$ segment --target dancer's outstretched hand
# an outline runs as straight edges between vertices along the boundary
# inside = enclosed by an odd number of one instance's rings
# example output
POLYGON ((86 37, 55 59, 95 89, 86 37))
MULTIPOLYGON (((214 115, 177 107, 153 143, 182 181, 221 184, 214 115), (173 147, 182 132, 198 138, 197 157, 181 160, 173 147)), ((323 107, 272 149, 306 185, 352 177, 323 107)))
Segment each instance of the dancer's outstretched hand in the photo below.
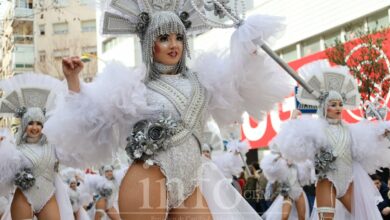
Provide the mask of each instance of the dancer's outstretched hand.
POLYGON ((80 58, 75 56, 76 57, 68 57, 63 59, 62 62, 63 72, 67 81, 69 91, 76 92, 76 93, 80 92, 80 85, 79 74, 83 68, 84 66, 80 58))
POLYGON ((81 61, 79 57, 75 56, 73 57, 71 57, 63 58, 62 62, 63 72, 66 78, 72 78, 77 77, 78 79, 78 75, 82 70, 84 66, 82 61, 81 61))

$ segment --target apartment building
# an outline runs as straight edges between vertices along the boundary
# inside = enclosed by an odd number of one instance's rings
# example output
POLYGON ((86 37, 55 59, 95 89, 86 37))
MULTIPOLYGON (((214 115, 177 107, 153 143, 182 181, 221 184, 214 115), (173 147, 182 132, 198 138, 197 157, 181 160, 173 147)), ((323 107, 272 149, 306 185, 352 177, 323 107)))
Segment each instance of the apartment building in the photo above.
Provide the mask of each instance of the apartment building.
POLYGON ((89 3, 92 1, 78 0, 37 0, 34 18, 34 38, 35 46, 34 50, 35 60, 35 70, 61 79, 63 78, 61 62, 63 57, 74 56, 81 56, 84 54, 89 54, 91 58, 89 62, 85 63, 85 67, 80 76, 87 82, 91 81, 97 72, 97 48, 96 41, 97 37, 96 20, 96 9, 89 3))
POLYGON ((58 78, 63 78, 61 67, 61 58, 72 55, 79 56, 86 53, 91 55, 91 60, 86 64, 81 76, 86 81, 91 81, 97 71, 96 22, 96 9, 91 5, 89 0, 10 0, 11 6, 5 13, 2 26, 3 32, 1 43, 2 56, 0 78, 7 78, 18 73, 33 71, 51 75, 58 78))
POLYGON ((34 54, 33 25, 34 21, 33 10, 33 0, 11 0, 11 7, 5 12, 3 20, 3 33, 1 41, 2 59, 2 68, 0 74, 0 78, 3 79, 19 73, 34 70, 34 54))

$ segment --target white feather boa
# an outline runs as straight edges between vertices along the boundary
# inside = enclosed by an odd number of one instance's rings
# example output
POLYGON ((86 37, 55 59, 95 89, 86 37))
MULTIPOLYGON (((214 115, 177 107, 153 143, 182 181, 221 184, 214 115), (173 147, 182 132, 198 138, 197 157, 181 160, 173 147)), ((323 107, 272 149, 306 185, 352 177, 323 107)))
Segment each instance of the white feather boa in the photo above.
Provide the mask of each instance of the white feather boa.
MULTIPOLYGON (((317 151, 322 147, 329 146, 324 130, 327 125, 327 121, 320 119, 312 119, 304 117, 304 118, 289 121, 282 125, 282 129, 272 142, 278 146, 283 157, 296 162, 303 162, 306 160, 314 161, 314 157, 317 151)), ((390 167, 390 143, 388 139, 383 136, 385 129, 390 129, 390 122, 376 122, 362 121, 358 123, 347 125, 352 139, 351 147, 353 160, 361 164, 362 167, 369 173, 373 173, 377 169, 381 167, 390 167)))
POLYGON ((14 181, 16 173, 20 172, 28 163, 22 153, 18 150, 16 148, 13 138, 10 133, 7 129, 2 129, 0 136, 6 137, 0 143, 0 196, 5 196, 14 190, 14 181))
POLYGON ((257 50, 257 46, 254 42, 255 39, 260 39, 266 41, 278 36, 284 31, 283 19, 278 17, 258 15, 248 17, 245 21, 233 34, 231 38, 230 51, 226 50, 208 52, 200 54, 196 58, 192 69, 199 74, 199 79, 210 95, 210 102, 209 109, 213 117, 220 126, 228 125, 241 120, 241 115, 245 111, 255 117, 260 118, 268 111, 274 108, 275 104, 282 101, 292 90, 292 81, 284 71, 267 55, 263 52, 257 50))
POLYGON ((110 63, 105 69, 97 78, 93 83, 82 85, 80 93, 70 93, 59 99, 56 109, 51 112, 49 120, 45 124, 43 132, 47 135, 49 142, 57 146, 57 154, 62 163, 69 166, 85 168, 93 165, 97 166, 110 163, 112 159, 112 155, 120 148, 126 145, 126 139, 130 132, 130 125, 141 119, 142 115, 147 113, 147 107, 145 95, 146 87, 142 80, 144 79, 145 71, 143 67, 136 69, 131 69, 117 63, 110 63))

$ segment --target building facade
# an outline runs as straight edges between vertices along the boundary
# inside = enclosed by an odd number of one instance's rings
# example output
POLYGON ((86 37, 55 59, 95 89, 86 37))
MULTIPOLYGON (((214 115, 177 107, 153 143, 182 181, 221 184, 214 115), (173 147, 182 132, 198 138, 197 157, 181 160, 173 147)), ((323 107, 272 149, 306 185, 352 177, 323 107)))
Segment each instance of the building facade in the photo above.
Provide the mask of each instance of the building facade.
POLYGON ((74 56, 81 56, 84 54, 88 54, 90 58, 89 62, 85 63, 85 67, 81 74, 81 78, 87 82, 91 81, 97 72, 97 40, 96 17, 95 8, 88 3, 91 1, 75 0, 38 0, 36 5, 34 17, 34 40, 35 46, 34 50, 35 64, 35 71, 51 75, 58 78, 63 78, 62 67, 61 61, 63 57, 74 56))
POLYGON ((1 44, 3 56, 2 57, 2 67, 0 76, 2 79, 10 77, 15 74, 27 71, 33 71, 34 69, 34 31, 33 0, 13 0, 10 8, 5 12, 3 20, 3 31, 2 44, 1 44))

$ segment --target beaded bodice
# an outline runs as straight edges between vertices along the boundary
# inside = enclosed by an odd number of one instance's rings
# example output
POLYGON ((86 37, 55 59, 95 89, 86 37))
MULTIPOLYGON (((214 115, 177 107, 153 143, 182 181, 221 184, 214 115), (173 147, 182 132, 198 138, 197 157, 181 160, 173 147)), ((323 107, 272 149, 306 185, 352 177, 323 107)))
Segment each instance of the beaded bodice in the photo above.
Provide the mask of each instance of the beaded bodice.
POLYGON ((32 169, 33 175, 35 178, 35 184, 30 189, 23 191, 24 194, 31 205, 32 205, 34 212, 39 212, 53 195, 55 191, 55 180, 57 160, 55 154, 55 150, 53 146, 47 144, 43 145, 35 144, 22 144, 17 147, 28 160, 32 169))
POLYGON ((205 117, 205 111, 207 99, 205 90, 200 84, 195 73, 187 72, 186 77, 182 74, 170 75, 161 75, 159 79, 151 81, 146 85, 150 88, 147 93, 147 101, 150 107, 155 110, 150 117, 155 118, 160 115, 171 116, 177 121, 181 121, 185 128, 172 138, 173 146, 182 143, 189 135, 193 135, 201 142, 202 133, 205 117))
POLYGON ((336 189, 336 193, 338 198, 344 195, 348 189, 349 185, 352 180, 352 162, 351 141, 351 137, 348 128, 341 123, 331 124, 326 128, 326 134, 329 142, 332 148, 333 153, 336 158, 334 162, 335 166, 335 170, 331 171, 327 174, 327 178, 333 182, 336 189))

